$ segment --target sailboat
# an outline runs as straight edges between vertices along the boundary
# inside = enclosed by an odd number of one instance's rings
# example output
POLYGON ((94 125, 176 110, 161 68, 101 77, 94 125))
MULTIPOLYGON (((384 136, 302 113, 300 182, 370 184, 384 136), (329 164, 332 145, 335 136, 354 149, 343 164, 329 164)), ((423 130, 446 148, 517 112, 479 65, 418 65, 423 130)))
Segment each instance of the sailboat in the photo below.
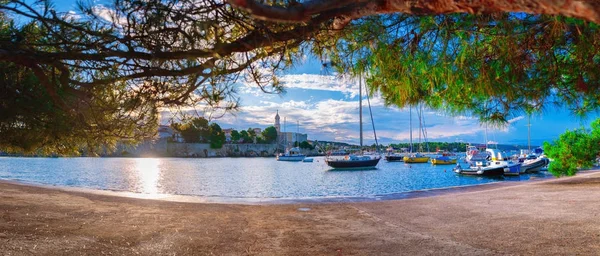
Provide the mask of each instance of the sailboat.
POLYGON ((535 155, 531 153, 531 144, 530 140, 531 130, 530 115, 528 118, 528 150, 529 154, 523 162, 522 165, 521 169, 521 173, 532 173, 539 172, 541 169, 549 164, 549 159, 542 155, 535 155))
MULTIPOLYGON (((412 136, 412 109, 411 107, 409 111, 410 119, 409 123, 410 125, 410 153, 408 156, 404 156, 403 161, 406 163, 426 163, 429 161, 430 157, 424 155, 419 152, 413 154, 412 149, 413 149, 412 136)), ((419 141, 420 143, 420 138, 422 130, 421 127, 421 123, 420 121, 419 141)), ((421 118, 418 119, 421 120, 421 118)))
MULTIPOLYGON (((373 168, 377 165, 381 158, 379 155, 373 157, 373 156, 362 155, 363 139, 362 109, 362 80, 359 75, 359 105, 360 127, 360 143, 361 155, 357 155, 351 154, 346 156, 342 158, 330 156, 326 157, 325 161, 327 165, 335 169, 362 169, 373 168)), ((372 116, 371 107, 369 102, 369 109, 371 116, 371 120, 374 128, 374 124, 372 116)), ((377 145, 377 138, 374 130, 376 143, 377 145)))

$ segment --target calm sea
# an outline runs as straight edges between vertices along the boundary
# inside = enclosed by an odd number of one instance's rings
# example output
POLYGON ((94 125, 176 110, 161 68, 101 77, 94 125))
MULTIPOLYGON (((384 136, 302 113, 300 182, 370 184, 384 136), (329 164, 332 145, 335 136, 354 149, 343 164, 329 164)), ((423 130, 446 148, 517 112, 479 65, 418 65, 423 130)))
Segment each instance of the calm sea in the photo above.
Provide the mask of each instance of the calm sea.
POLYGON ((408 165, 401 162, 389 163, 382 159, 375 170, 355 171, 332 171, 325 163, 322 157, 316 157, 313 163, 295 162, 279 162, 272 158, 222 158, 202 159, 180 158, 28 158, 0 157, 0 179, 64 186, 123 191, 148 194, 168 194, 231 198, 285 198, 292 199, 322 197, 363 197, 419 190, 522 180, 548 176, 546 173, 507 178, 493 178, 461 176, 452 172, 452 166, 433 166, 429 163, 408 165))

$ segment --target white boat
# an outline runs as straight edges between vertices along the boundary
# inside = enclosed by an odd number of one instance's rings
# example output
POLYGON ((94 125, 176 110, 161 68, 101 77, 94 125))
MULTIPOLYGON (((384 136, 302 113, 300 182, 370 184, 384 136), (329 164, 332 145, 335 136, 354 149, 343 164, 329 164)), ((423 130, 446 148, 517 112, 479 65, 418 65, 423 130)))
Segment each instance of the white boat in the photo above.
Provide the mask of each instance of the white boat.
POLYGON ((285 154, 281 154, 277 155, 277 161, 302 161, 304 160, 306 156, 300 152, 300 149, 296 147, 289 149, 285 154))
POLYGON ((519 175, 525 171, 522 170, 522 166, 520 162, 510 160, 503 152, 497 149, 492 149, 488 148, 486 151, 491 159, 487 166, 494 167, 504 167, 504 175, 519 175))
POLYGON ((482 152, 475 146, 469 146, 471 145, 467 146, 466 156, 465 160, 468 162, 473 163, 480 161, 485 161, 489 160, 489 156, 487 152, 482 152))
POLYGON ((314 159, 310 157, 307 157, 303 159, 302 162, 313 162, 314 160, 314 159))
POLYGON ((535 148, 532 153, 531 147, 531 143, 530 139, 531 129, 530 117, 529 115, 528 124, 528 149, 524 155, 524 150, 521 151, 522 159, 522 173, 534 173, 538 172, 549 164, 549 159, 544 156, 542 148, 535 148))
POLYGON ((505 166, 498 166, 500 165, 490 166, 488 161, 478 161, 468 168, 464 169, 457 163, 456 167, 452 169, 455 173, 465 175, 488 176, 499 176, 504 175, 505 171, 505 166))
POLYGON ((541 169, 549 164, 549 159, 543 156, 541 156, 534 159, 528 159, 523 161, 522 166, 522 171, 525 173, 532 173, 539 172, 541 169))

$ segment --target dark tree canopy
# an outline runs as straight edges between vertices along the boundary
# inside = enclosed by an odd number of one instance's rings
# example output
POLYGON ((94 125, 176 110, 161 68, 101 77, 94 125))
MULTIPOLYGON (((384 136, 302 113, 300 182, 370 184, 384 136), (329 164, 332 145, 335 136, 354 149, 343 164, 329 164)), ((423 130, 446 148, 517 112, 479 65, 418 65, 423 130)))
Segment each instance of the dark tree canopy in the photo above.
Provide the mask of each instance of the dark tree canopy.
POLYGON ((263 142, 266 143, 272 143, 276 142, 277 138, 277 131, 275 127, 271 126, 269 126, 263 130, 261 134, 263 142))
POLYGON ((173 129, 180 133, 182 137, 186 143, 198 143, 207 142, 211 134, 211 128, 208 121, 202 117, 194 118, 187 121, 183 123, 172 123, 171 125, 173 129))
POLYGON ((231 141, 234 143, 238 143, 240 141, 241 137, 240 133, 236 130, 232 130, 231 133, 231 141))
POLYGON ((215 149, 222 148, 223 144, 224 144, 226 139, 225 134, 217 123, 211 123, 209 127, 210 131, 210 134, 208 138, 210 143, 210 147, 215 149))
POLYGON ((546 106, 561 105, 571 108, 574 113, 585 114, 598 108, 600 77, 596 71, 600 62, 598 25, 591 22, 600 22, 600 1, 510 0, 470 1, 466 0, 404 1, 324 0, 259 2, 244 0, 219 1, 209 0, 150 1, 114 0, 113 4, 100 11, 98 6, 81 5, 77 15, 56 12, 49 1, 26 2, 17 0, 0 0, 0 64, 2 68, 0 138, 0 150, 69 152, 123 139, 133 142, 155 136, 159 110, 194 107, 223 113, 238 108, 236 85, 242 82, 252 82, 267 92, 280 92, 282 88, 277 79, 282 71, 299 63, 306 54, 321 58, 325 66, 350 74, 366 73, 367 83, 372 93, 381 93, 387 104, 401 106, 423 103, 432 108, 455 114, 471 114, 486 120, 504 122, 514 115, 545 110, 546 106))

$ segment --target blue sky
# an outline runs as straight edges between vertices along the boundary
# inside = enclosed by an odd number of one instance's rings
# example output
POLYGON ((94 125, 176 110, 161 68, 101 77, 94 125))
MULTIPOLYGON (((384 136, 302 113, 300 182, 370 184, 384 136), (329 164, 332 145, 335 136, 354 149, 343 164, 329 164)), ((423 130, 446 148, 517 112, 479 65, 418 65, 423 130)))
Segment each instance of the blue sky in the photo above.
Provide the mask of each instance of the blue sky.
MULTIPOLYGON (((281 77, 286 87, 286 93, 278 95, 262 93, 254 84, 238 84, 242 106, 239 112, 228 114, 215 121, 225 128, 246 129, 250 127, 264 128, 273 124, 276 111, 279 110, 282 122, 286 118, 288 131, 296 131, 298 122, 300 132, 308 134, 309 139, 330 140, 353 143, 358 143, 358 81, 341 79, 326 74, 321 68, 321 64, 318 60, 308 57, 305 61, 281 77)), ((444 141, 485 142, 485 128, 474 118, 466 116, 449 116, 433 111, 426 111, 424 118, 427 126, 428 137, 429 141, 444 141)), ((539 145, 544 141, 554 140, 566 130, 588 125, 598 114, 593 114, 590 118, 580 119, 569 114, 566 109, 549 109, 545 112, 531 117, 531 140, 533 145, 539 145)), ((381 142, 385 144, 397 142, 407 142, 409 137, 409 110, 392 107, 384 107, 381 99, 375 96, 371 101, 377 134, 381 142)), ((520 116, 514 119, 503 129, 488 128, 488 141, 495 141, 502 144, 527 144, 527 117, 520 116)), ((364 124, 365 130, 365 144, 375 143, 366 104, 364 100, 365 112, 364 124)), ((71 0, 54 1, 57 11, 71 11, 76 9, 76 2, 71 0)), ((413 111, 413 125, 417 125, 416 113, 413 111)), ((91 0, 94 4, 107 3, 106 1, 91 0)), ((415 130, 413 138, 419 138, 415 130)))
MULTIPOLYGON (((245 129, 249 127, 259 127, 264 128, 273 124, 277 109, 282 119, 287 117, 287 131, 296 131, 298 122, 302 133, 308 133, 309 139, 328 140, 357 143, 359 135, 358 92, 358 81, 339 79, 332 75, 325 75, 318 61, 308 58, 306 62, 281 77, 286 87, 286 94, 274 95, 265 94, 251 84, 240 85, 242 109, 234 115, 228 115, 216 121, 226 128, 245 129)), ((467 116, 450 116, 431 110, 425 110, 425 121, 429 141, 444 141, 485 142, 486 128, 477 119, 467 116)), ((409 122, 409 110, 384 106, 381 98, 375 96, 371 101, 378 139, 383 143, 408 142, 410 133, 409 122)), ((540 145, 545 141, 553 140, 566 130, 588 125, 593 119, 581 119, 573 116, 565 109, 550 109, 545 112, 531 117, 531 140, 533 145, 540 145)), ((511 120, 507 127, 487 129, 488 141, 495 141, 501 144, 527 144, 527 116, 520 116, 511 120)), ((365 145, 374 143, 374 138, 368 113, 367 102, 363 99, 365 145)), ((416 113, 413 109, 413 127, 417 128, 418 122, 416 113)), ((417 130, 413 130, 413 140, 418 139, 417 130)))

